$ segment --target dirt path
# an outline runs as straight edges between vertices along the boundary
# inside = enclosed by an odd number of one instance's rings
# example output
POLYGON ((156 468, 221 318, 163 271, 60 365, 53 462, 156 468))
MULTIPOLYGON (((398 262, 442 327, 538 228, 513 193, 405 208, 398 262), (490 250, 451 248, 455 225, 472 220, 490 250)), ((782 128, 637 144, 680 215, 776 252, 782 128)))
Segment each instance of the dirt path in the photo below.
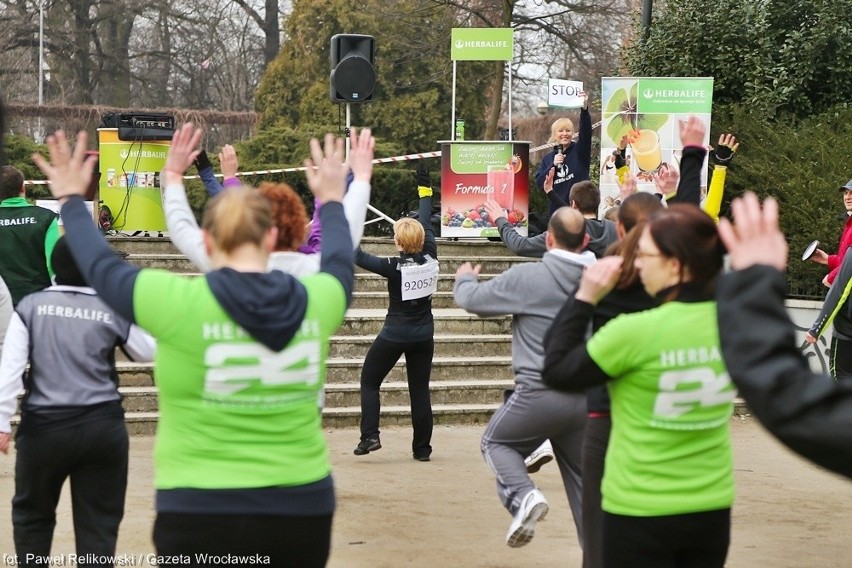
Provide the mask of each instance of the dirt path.
MULTIPOLYGON (((551 463, 534 477, 552 505, 548 518, 539 525, 533 543, 521 549, 509 549, 503 542, 510 518, 497 501, 493 480, 479 453, 479 438, 484 426, 444 426, 435 428, 433 462, 422 463, 412 460, 408 451, 410 430, 402 428, 386 429, 382 434, 383 449, 364 458, 351 455, 358 438, 357 431, 349 429, 328 431, 338 495, 338 508, 335 521, 330 568, 466 567, 554 567, 579 566, 581 555, 556 467, 551 463)), ((738 497, 734 508, 731 551, 727 563, 730 568, 852 566, 852 482, 827 473, 794 456, 768 436, 754 419, 734 419, 732 424, 738 497)), ((149 538, 153 519, 151 438, 131 439, 131 479, 118 548, 119 554, 136 555, 154 552, 149 538)), ((0 554, 12 554, 10 502, 13 491, 13 455, 0 457, 0 554)), ((74 552, 67 486, 60 506, 53 555, 74 552)))

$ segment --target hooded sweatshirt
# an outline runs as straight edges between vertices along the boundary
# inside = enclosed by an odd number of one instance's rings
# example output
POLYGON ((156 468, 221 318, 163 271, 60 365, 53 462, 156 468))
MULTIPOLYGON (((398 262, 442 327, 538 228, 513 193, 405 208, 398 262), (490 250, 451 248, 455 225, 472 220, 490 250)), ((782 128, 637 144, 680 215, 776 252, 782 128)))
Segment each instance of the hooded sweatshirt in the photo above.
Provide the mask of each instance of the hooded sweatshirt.
POLYGON ((160 393, 160 417, 155 453, 158 512, 282 515, 329 514, 334 510, 334 495, 327 450, 316 405, 322 392, 329 339, 342 321, 354 282, 351 239, 341 203, 329 202, 321 210, 325 242, 319 274, 298 278, 281 272, 247 273, 222 268, 202 277, 189 278, 159 270, 141 270, 118 259, 97 232, 80 198, 70 198, 61 210, 69 245, 85 278, 118 313, 151 332, 159 341, 154 373, 160 393))
POLYGON ((458 278, 454 286, 454 297, 457 304, 465 310, 481 316, 512 314, 512 362, 516 383, 539 389, 548 388, 542 382, 541 375, 544 359, 544 338, 559 308, 574 295, 585 267, 595 261, 594 256, 588 252, 580 254, 559 250, 552 250, 544 254, 541 262, 518 264, 491 280, 478 283, 476 275, 466 274, 458 278))

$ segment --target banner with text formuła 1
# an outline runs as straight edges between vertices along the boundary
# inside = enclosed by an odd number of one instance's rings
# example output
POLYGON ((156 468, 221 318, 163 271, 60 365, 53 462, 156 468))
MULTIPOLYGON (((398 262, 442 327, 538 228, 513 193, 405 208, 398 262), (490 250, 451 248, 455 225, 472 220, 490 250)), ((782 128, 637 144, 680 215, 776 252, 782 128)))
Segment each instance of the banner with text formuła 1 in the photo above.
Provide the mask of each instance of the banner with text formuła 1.
POLYGON ((451 34, 451 61, 475 61, 498 60, 509 61, 513 59, 513 28, 453 28, 451 34))
MULTIPOLYGON (((680 121, 694 114, 706 124, 705 145, 709 144, 713 89, 713 78, 639 78, 603 77, 602 82, 602 111, 600 168, 601 214, 618 203, 619 192, 615 172, 613 152, 624 135, 629 139, 626 154, 631 173, 637 177, 640 191, 656 192, 653 175, 665 168, 679 170, 682 147, 678 125, 680 121)), ((702 199, 707 192, 707 167, 702 169, 701 185, 702 199)))
POLYGON ((100 198, 109 208, 113 216, 113 228, 121 232, 144 231, 162 231, 166 229, 159 179, 170 144, 170 140, 151 140, 139 141, 119 140, 117 128, 103 128, 98 130, 99 140, 100 198))
POLYGON ((441 171, 441 237, 500 237, 495 222, 484 209, 485 200, 492 197, 503 210, 507 219, 521 235, 527 236, 527 220, 529 205, 529 142, 482 142, 473 141, 469 142, 442 142, 441 171))

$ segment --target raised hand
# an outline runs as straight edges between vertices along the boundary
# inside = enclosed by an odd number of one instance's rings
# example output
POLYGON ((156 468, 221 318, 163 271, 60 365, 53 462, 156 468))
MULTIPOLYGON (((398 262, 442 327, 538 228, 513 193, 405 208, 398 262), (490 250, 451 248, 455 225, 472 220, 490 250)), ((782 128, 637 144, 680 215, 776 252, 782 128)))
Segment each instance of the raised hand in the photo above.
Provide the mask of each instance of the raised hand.
MULTIPOLYGON (((555 176, 555 168, 550 168, 547 173, 545 178, 543 182, 543 190, 546 194, 553 190, 553 184, 555 176)), ((561 155, 556 156, 560 157, 561 155)))
POLYGON ((787 264, 788 245, 778 223, 778 203, 772 196, 765 200, 762 207, 755 193, 747 192, 744 196, 733 201, 731 207, 734 219, 733 223, 723 218, 718 226, 719 234, 729 253, 732 267, 737 271, 759 264, 770 265, 783 272, 787 264))
POLYGON ((706 132, 706 126, 702 120, 694 115, 692 115, 687 119, 680 120, 678 124, 683 147, 692 146, 704 146, 704 139, 706 132))
POLYGON ((469 262, 465 262, 459 266, 455 274, 455 280, 457 281, 461 277, 465 275, 471 274, 478 278, 482 266, 478 264, 474 266, 469 262))
POLYGON ((506 218, 507 214, 505 210, 499 205, 497 201, 489 197, 484 201, 484 207, 488 215, 488 219, 492 224, 496 226, 497 219, 501 217, 506 218))
POLYGON ((625 176, 623 182, 618 182, 617 184, 619 188, 619 197, 621 201, 638 191, 638 183, 636 177, 632 173, 628 172, 625 176))
POLYGON ((367 128, 361 130, 360 136, 353 127, 351 130, 349 159, 348 163, 355 180, 370 183, 373 166, 372 162, 374 155, 375 139, 371 134, 371 130, 367 128))
POLYGON ((185 123, 175 131, 167 154, 163 172, 179 176, 183 176, 187 169, 193 163, 200 152, 199 145, 204 131, 200 128, 196 129, 194 125, 190 123, 185 123))
POLYGON ((224 179, 235 178, 238 171, 238 160, 235 147, 229 144, 225 144, 219 154, 220 168, 224 179))
POLYGON ((49 161, 36 152, 32 156, 33 161, 48 178, 51 194, 60 201, 74 195, 84 196, 90 184, 97 157, 93 156, 86 158, 87 136, 86 131, 79 131, 77 138, 77 143, 73 151, 64 131, 60 130, 48 137, 46 142, 50 159, 49 161))
POLYGON ((657 173, 654 174, 653 179, 658 192, 667 197, 677 192, 679 177, 679 172, 672 167, 661 168, 657 173))
POLYGON ((717 147, 713 153, 714 161, 716 165, 725 167, 729 166, 735 153, 739 149, 739 144, 734 136, 729 133, 720 135, 717 147))
POLYGON ((608 256, 599 260, 585 269, 575 296, 576 299, 590 304, 595 305, 614 288, 621 273, 623 258, 619 256, 608 256))
POLYGON ((329 201, 342 201, 345 191, 344 183, 349 168, 343 163, 344 147, 344 141, 340 138, 335 138, 332 134, 326 133, 322 148, 318 139, 311 139, 310 144, 311 157, 305 160, 307 183, 312 193, 320 202, 325 203, 329 201))

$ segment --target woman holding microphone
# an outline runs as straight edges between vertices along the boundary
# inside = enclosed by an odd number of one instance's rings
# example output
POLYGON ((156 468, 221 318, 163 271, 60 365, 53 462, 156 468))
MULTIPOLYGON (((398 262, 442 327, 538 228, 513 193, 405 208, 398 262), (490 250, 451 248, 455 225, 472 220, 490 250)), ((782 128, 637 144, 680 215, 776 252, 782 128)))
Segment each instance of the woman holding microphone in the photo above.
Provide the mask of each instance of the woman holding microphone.
POLYGON ((548 192, 549 208, 548 219, 560 205, 549 195, 559 196, 562 202, 570 204, 569 198, 571 188, 576 182, 588 180, 591 160, 592 123, 588 108, 588 95, 582 91, 578 94, 583 98, 583 105, 580 111, 580 124, 578 140, 574 141, 575 128, 571 119, 563 117, 554 121, 551 127, 551 135, 547 142, 555 145, 553 150, 545 155, 536 173, 536 183, 543 190, 545 179, 549 170, 555 168, 555 174, 552 192, 548 192))

